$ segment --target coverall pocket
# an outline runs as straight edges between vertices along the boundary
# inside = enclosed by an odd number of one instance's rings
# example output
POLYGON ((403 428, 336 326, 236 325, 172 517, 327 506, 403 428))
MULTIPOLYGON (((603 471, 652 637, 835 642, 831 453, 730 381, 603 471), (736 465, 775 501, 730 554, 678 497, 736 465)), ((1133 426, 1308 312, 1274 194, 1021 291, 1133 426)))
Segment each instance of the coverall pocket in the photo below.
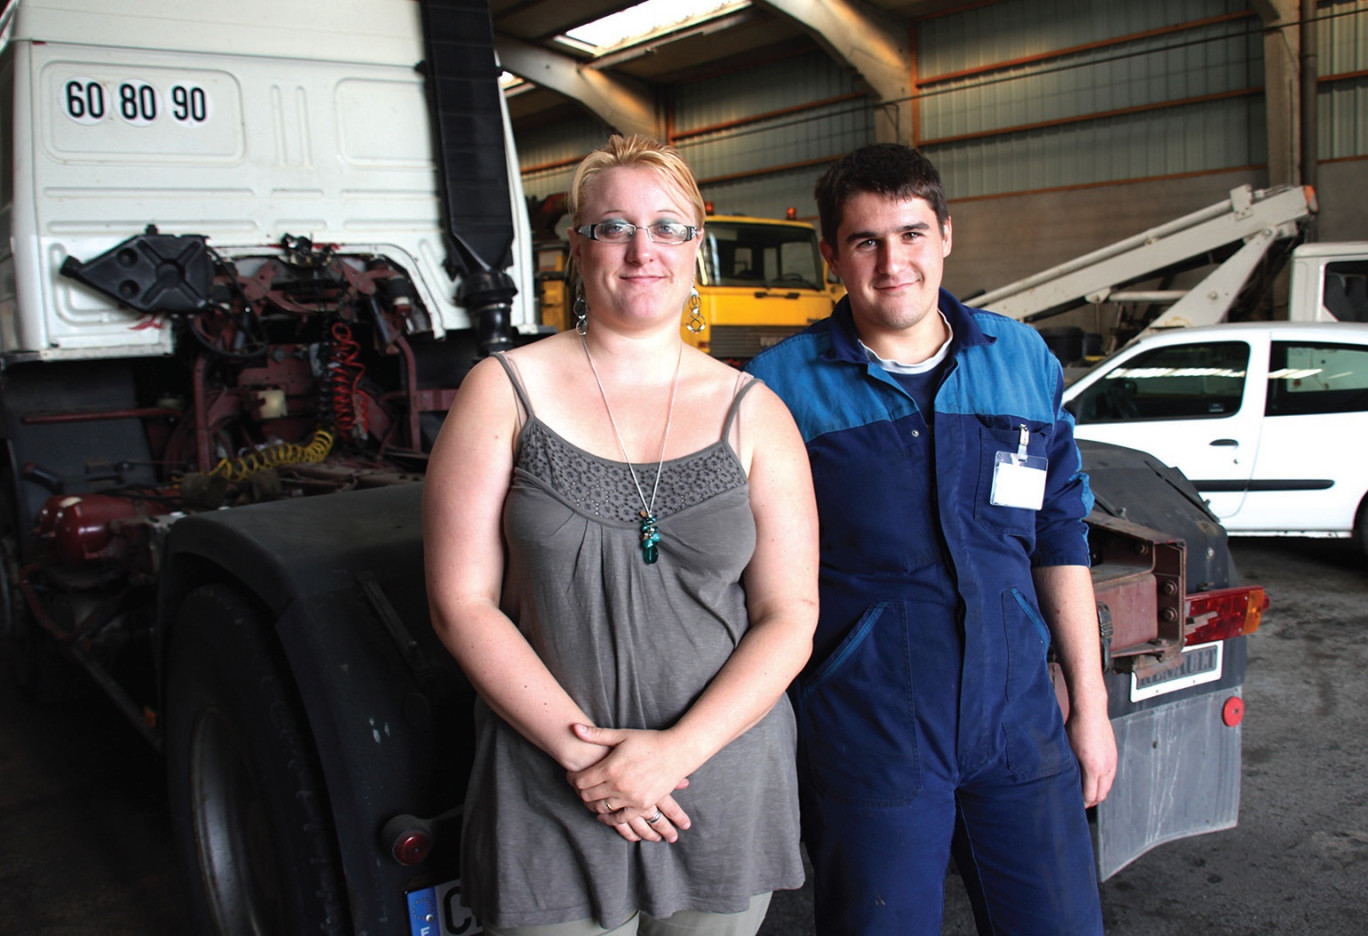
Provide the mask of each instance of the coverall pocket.
POLYGON ((1004 720, 1007 766, 1013 774, 1024 780, 1053 775, 1065 769, 1074 756, 1065 729, 1046 658, 1049 644, 1049 630, 1039 610, 1030 598, 1017 587, 1003 592, 1003 620, 1008 648, 1007 701, 1004 720))
POLYGON ((980 421, 979 432, 978 475, 974 507, 974 518, 988 529, 1003 533, 1034 535, 1037 511, 1027 508, 996 505, 991 502, 997 453, 1002 452, 1017 452, 1020 440, 1020 426, 1025 425, 1029 432, 1027 455, 1044 457, 1046 450, 1045 437, 1042 424, 1009 417, 998 417, 992 423, 980 421))
POLYGON ((903 806, 915 797, 921 786, 910 662, 910 651, 905 606, 880 602, 867 610, 822 665, 799 685, 799 730, 805 753, 805 777, 820 795, 845 804, 869 807, 903 806))

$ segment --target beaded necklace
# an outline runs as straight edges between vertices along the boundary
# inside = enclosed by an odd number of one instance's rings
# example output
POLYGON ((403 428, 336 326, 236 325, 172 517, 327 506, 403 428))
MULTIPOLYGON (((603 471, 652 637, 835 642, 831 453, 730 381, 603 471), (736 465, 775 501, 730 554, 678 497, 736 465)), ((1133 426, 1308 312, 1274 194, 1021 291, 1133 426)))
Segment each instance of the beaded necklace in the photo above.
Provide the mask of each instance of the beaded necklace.
POLYGON ((657 519, 654 513, 654 505, 661 477, 667 440, 672 418, 682 359, 683 344, 681 340, 671 391, 666 423, 662 438, 656 476, 650 501, 647 501, 625 447, 623 440, 608 402, 605 391, 588 348, 585 336, 580 334, 581 343, 598 388, 616 438, 642 504, 640 527, 640 544, 645 564, 654 564, 658 558, 658 547, 661 537, 657 529, 657 519))

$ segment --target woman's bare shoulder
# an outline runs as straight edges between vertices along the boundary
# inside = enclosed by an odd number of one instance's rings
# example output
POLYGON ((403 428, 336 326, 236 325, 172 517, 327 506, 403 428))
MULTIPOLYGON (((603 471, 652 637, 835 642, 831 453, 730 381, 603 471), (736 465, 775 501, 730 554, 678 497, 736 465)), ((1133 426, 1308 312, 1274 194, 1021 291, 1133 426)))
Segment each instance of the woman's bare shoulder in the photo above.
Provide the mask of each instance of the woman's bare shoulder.
POLYGON ((507 359, 516 364, 559 363, 564 361, 570 354, 582 354, 579 336, 572 331, 562 331, 517 347, 505 353, 507 359))

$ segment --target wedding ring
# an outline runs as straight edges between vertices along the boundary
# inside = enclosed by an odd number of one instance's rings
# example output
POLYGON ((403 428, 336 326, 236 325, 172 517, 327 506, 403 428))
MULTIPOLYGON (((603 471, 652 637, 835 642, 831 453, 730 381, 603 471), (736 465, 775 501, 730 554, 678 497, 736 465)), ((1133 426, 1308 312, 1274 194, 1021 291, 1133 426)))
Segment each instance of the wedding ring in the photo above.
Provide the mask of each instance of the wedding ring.
POLYGON ((662 813, 658 807, 654 816, 646 818, 646 822, 649 824, 653 824, 659 822, 664 818, 662 813))

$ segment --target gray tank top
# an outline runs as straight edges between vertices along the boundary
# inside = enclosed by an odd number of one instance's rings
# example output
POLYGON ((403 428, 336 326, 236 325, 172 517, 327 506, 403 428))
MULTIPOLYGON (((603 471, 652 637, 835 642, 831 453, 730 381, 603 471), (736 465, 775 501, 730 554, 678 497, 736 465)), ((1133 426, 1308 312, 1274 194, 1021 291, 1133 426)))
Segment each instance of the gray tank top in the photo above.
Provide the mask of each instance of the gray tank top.
MULTIPOLYGON (((657 563, 645 564, 639 545, 640 499, 626 465, 582 451, 541 422, 511 364, 500 356, 526 415, 503 519, 507 555, 502 607, 570 695, 598 725, 631 728, 667 728, 684 713, 726 661, 749 626, 741 577, 755 547, 755 529, 745 471, 727 440, 741 400, 754 381, 740 385, 714 445, 664 464, 655 507, 661 539, 657 563)), ((480 703, 476 707, 476 756, 466 803, 462 858, 463 889, 478 918, 491 925, 528 926, 591 918, 611 929, 639 910, 660 919, 683 909, 740 913, 758 893, 801 886, 793 715, 786 697, 761 721, 690 776, 690 787, 674 794, 694 823, 675 843, 629 843, 588 813, 557 764, 480 703)), ((648 499, 655 472, 652 465, 636 467, 648 499)))

